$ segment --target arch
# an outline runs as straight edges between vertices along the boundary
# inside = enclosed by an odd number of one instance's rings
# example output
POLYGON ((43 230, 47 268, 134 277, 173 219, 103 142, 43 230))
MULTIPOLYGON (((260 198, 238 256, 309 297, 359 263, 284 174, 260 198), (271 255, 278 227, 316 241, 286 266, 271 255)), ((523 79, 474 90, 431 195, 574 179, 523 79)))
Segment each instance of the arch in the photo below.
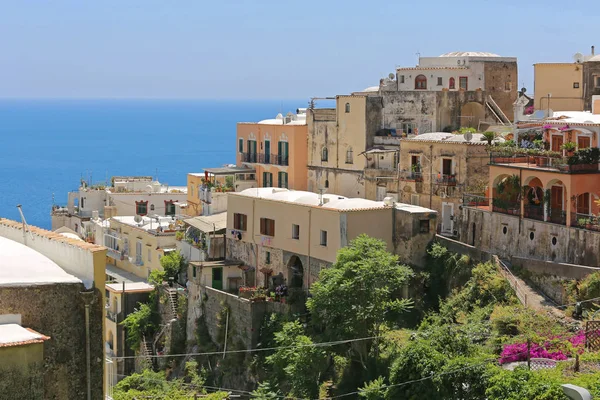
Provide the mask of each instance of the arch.
POLYGON ((328 161, 328 150, 326 146, 323 146, 322 150, 321 151, 321 161, 328 161))
POLYGON ((485 110, 483 105, 479 103, 475 102, 470 102, 465 104, 461 107, 460 122, 460 127, 468 127, 479 128, 479 122, 485 120, 485 110))
POLYGON ((298 256, 294 255, 290 259, 287 266, 288 270, 288 283, 290 288, 302 288, 304 280, 304 270, 302 262, 298 256))
POLYGON ((456 78, 453 77, 449 78, 449 89, 455 89, 455 79, 456 78))
POLYGON ((491 190, 493 211, 513 215, 521 215, 521 206, 520 202, 522 190, 519 181, 519 175, 514 175, 502 174, 495 177, 493 183, 491 190))
POLYGON ((350 113, 351 108, 350 103, 345 103, 345 113, 350 113))
POLYGON ((543 221, 544 219, 544 186, 541 180, 533 175, 525 179, 523 183, 524 191, 523 189, 524 209, 524 217, 527 218, 543 221))
POLYGON ((569 196, 568 189, 564 183, 559 179, 552 179, 547 184, 545 190, 545 204, 547 208, 547 221, 559 224, 566 224, 566 215, 569 196))
POLYGON ((415 89, 418 90, 426 90, 427 88, 427 79, 425 75, 421 74, 415 77, 415 89))

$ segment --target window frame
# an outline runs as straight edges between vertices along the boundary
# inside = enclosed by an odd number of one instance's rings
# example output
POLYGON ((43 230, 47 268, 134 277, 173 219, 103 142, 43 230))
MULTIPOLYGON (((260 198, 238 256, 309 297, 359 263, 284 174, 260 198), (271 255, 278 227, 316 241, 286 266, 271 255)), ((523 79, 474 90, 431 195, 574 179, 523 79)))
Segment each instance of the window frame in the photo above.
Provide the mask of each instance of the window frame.
POLYGON ((136 207, 136 215, 143 216, 149 215, 148 214, 148 201, 135 201, 136 207), (140 211, 140 207, 142 206, 145 207, 145 212, 141 213, 140 211))
POLYGON ((321 150, 321 161, 324 162, 328 162, 328 150, 327 146, 323 146, 321 150))
POLYGON ((450 78, 449 79, 449 89, 454 90, 452 89, 456 89, 456 84, 455 79, 456 78, 452 77, 450 78))
POLYGON ((260 220, 260 231, 261 235, 266 236, 274 237, 275 235, 275 220, 269 218, 261 217, 260 220))
POLYGON ((246 214, 238 213, 234 213, 234 229, 237 230, 243 231, 247 231, 247 216, 246 214))
POLYGON ((468 89, 468 77, 466 76, 459 76, 459 90, 463 90, 467 91, 468 89), (462 85, 462 81, 464 78, 465 86, 463 89, 462 85))
POLYGON ((441 77, 437 77, 437 86, 443 86, 443 78, 441 77))
POLYGON ((292 239, 297 240, 301 239, 300 238, 300 226, 297 224, 292 224, 292 239))
POLYGON ((351 106, 349 102, 346 102, 345 105, 345 113, 350 113, 351 110, 351 106))
POLYGON ((269 251, 265 251, 265 263, 266 265, 270 265, 271 263, 271 252, 269 251))
POLYGON ((403 75, 399 75, 399 83, 404 84, 405 82, 405 76, 403 75))
POLYGON ((164 201, 165 205, 165 216, 174 216, 176 215, 176 211, 175 202, 171 200, 166 200, 164 201), (172 206, 172 210, 170 212, 169 210, 169 206, 172 206))
POLYGON ((419 233, 429 233, 430 229, 430 220, 428 219, 424 219, 426 220, 419 220, 419 233))
POLYGON ((243 153, 244 145, 244 138, 239 138, 238 141, 238 151, 239 153, 243 153))
POLYGON ((328 235, 326 230, 320 230, 320 245, 324 247, 327 247, 328 235))
POLYGON ((353 164, 353 152, 352 147, 349 147, 346 151, 346 158, 345 163, 348 164, 353 164))
POLYGON ((427 78, 424 74, 420 74, 415 77, 415 90, 427 90, 427 78))
POLYGON ((288 173, 284 171, 279 171, 278 174, 278 187, 281 188, 288 188, 288 173), (285 177, 284 181, 283 179, 282 181, 282 177, 285 177))

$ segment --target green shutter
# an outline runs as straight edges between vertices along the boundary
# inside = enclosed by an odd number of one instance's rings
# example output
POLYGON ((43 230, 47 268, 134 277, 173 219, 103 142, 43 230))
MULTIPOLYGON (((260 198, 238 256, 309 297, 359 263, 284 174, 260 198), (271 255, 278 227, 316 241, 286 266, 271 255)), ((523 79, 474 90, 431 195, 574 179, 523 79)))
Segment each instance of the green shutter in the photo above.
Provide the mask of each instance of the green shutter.
POLYGON ((238 148, 240 153, 243 153, 243 145, 244 139, 242 138, 239 139, 239 144, 238 148))

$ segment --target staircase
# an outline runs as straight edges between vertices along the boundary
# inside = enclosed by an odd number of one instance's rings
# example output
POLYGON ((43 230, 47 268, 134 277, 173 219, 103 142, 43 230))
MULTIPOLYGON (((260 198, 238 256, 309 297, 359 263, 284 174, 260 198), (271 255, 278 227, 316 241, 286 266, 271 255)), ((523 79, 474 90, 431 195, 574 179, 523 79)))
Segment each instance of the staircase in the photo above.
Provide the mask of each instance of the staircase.
POLYGON ((510 121, 508 118, 494 100, 491 95, 488 95, 485 103, 488 108, 496 118, 499 122, 500 124, 505 125, 510 125, 510 121))
POLYGON ((167 288, 167 294, 168 296, 172 320, 178 318, 178 298, 177 289, 173 288, 167 288))
POLYGON ((140 345, 140 355, 142 362, 147 364, 149 368, 153 366, 153 362, 152 358, 153 354, 152 347, 152 343, 147 340, 145 336, 142 336, 142 341, 140 345))

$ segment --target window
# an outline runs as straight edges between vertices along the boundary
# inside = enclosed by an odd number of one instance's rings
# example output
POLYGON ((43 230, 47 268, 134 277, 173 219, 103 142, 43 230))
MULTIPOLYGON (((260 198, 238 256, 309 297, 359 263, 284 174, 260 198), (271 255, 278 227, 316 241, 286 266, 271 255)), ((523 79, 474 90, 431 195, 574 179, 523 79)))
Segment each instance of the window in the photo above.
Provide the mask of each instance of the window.
POLYGON ((324 186, 325 188, 329 188, 329 181, 327 180, 325 180, 325 185, 324 186))
POLYGON ((427 89, 427 78, 423 75, 418 75, 415 79, 415 89, 417 89, 422 90, 427 89))
POLYGON ((511 91, 512 89, 512 82, 505 82, 505 86, 504 90, 507 91, 511 91))
POLYGON ((443 81, 442 77, 437 77, 437 84, 438 86, 442 86, 443 85, 443 81))
POLYGON ((196 278, 197 276, 197 267, 195 266, 193 266, 193 278, 196 278))
POLYGON ((346 154, 346 164, 353 164, 353 152, 351 147, 347 149, 346 154))
POLYGON ((85 198, 81 198, 81 205, 80 203, 82 210, 84 207, 85 198))
POLYGON ((247 229, 247 215, 238 213, 234 213, 234 229, 244 231, 248 230, 247 229))
POLYGON ((151 204, 150 206, 150 210, 153 211, 154 211, 155 207, 154 208, 154 204, 151 204))
POLYGON ((411 194, 411 205, 419 206, 420 205, 419 200, 419 195, 417 194, 411 194))
POLYGON ((278 165, 286 166, 290 164, 288 162, 289 160, 289 143, 286 141, 279 141, 278 144, 278 165))
POLYGON ((430 227, 430 221, 428 220, 421 220, 419 221, 420 233, 429 233, 430 227))
POLYGON ((442 174, 446 176, 452 175, 452 159, 447 158, 443 158, 445 159, 442 159, 442 174))
POLYGON ((238 143, 238 149, 239 153, 243 153, 244 144, 244 140, 243 138, 239 138, 238 143))
POLYGON ((294 239, 298 240, 300 235, 300 229, 299 225, 293 224, 292 225, 292 239, 294 239))
POLYGON ((399 160, 399 153, 400 152, 396 151, 393 156, 393 168, 398 168, 399 160))
POLYGON ((263 172, 263 187, 273 187, 273 178, 272 173, 268 172, 263 172))
POLYGON ((261 218, 260 221, 260 233, 263 235, 270 236, 274 236, 275 234, 275 221, 271 219, 265 218, 261 218))
POLYGON ((146 201, 136 201, 136 214, 142 216, 143 216, 147 215, 148 211, 148 202, 146 201))
POLYGON ((459 77, 459 89, 464 90, 468 90, 468 78, 466 77, 459 77))
POLYGON ((328 161, 328 152, 327 147, 323 147, 322 149, 321 156, 321 161, 328 161))
POLYGON ((346 103, 345 106, 345 113, 350 113, 350 103, 346 103))
POLYGON ((147 259, 149 263, 151 260, 151 250, 150 247, 147 251, 147 259))
POLYGON ((600 76, 595 76, 594 78, 595 86, 596 88, 600 88, 600 76))
POLYGON ((271 253, 268 251, 266 251, 265 254, 265 264, 271 264, 271 253))
POLYGON ((320 245, 323 246, 327 246, 327 231, 321 230, 320 233, 320 245))
POLYGON ((589 136, 578 136, 577 141, 577 148, 578 150, 587 148, 591 147, 591 137, 589 136))
POLYGON ((449 89, 455 89, 455 78, 451 77, 449 80, 449 89))
POLYGON ((136 256, 138 259, 141 258, 142 254, 142 242, 138 241, 136 243, 136 256))
POLYGON ((288 188, 288 173, 284 172, 278 172, 278 187, 281 188, 288 188))
POLYGON ((403 75, 401 75, 397 78, 399 78, 399 83, 405 83, 405 76, 403 75))
POLYGON ((258 162, 257 161, 257 144, 256 140, 249 140, 247 141, 247 145, 248 153, 247 162, 254 163, 258 162))
POLYGON ((407 134, 407 135, 415 133, 414 130, 415 127, 413 123, 402 123, 402 132, 407 134))
POLYGON ((579 87, 579 82, 574 82, 573 84, 573 88, 576 89, 580 88, 579 87))
POLYGON ((165 215, 168 216, 174 216, 176 213, 176 209, 175 205, 173 201, 165 201, 165 215))

